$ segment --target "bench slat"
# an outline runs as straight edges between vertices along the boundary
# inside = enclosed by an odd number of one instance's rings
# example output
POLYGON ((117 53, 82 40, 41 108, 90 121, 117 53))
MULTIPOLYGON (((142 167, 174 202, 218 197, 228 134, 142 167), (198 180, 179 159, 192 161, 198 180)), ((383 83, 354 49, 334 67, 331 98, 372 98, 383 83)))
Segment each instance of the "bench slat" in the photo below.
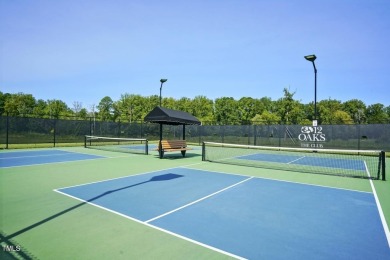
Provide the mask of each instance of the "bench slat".
MULTIPOLYGON (((165 151, 183 151, 190 150, 193 148, 188 148, 185 140, 162 140, 161 142, 162 150, 165 151)), ((159 150, 159 146, 155 149, 158 150, 159 150)))

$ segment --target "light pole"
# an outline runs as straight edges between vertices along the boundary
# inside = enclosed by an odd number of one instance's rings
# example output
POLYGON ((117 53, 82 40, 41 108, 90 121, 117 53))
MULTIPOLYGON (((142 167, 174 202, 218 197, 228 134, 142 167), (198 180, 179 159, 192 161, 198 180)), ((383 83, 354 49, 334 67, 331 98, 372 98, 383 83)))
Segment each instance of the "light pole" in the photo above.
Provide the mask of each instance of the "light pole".
POLYGON ((317 70, 314 62, 316 58, 315 54, 311 55, 304 56, 305 59, 312 62, 314 68, 315 78, 315 86, 314 103, 314 120, 317 120, 317 110, 316 106, 317 100, 317 70))
POLYGON ((162 105, 162 99, 161 94, 163 83, 167 81, 167 79, 160 79, 161 84, 160 89, 160 108, 162 105))

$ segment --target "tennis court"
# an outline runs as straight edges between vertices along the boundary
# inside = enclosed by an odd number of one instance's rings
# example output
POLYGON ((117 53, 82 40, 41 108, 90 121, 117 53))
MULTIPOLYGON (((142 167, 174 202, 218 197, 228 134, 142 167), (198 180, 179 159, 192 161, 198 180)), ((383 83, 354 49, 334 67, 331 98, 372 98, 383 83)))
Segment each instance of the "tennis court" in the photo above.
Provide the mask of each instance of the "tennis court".
MULTIPOLYGON (((195 147, 184 159, 180 153, 168 153, 164 159, 159 159, 156 151, 150 150, 148 155, 80 148, 42 149, 0 153, 1 167, 2 210, 1 239, 3 248, 14 248, 13 256, 29 259, 101 259, 106 258, 181 259, 185 258, 222 259, 390 259, 388 221, 390 214, 390 182, 365 178, 348 178, 339 176, 278 169, 202 161, 202 147, 195 147)), ((227 154, 236 161, 275 161, 288 163, 297 159, 312 167, 312 160, 305 162, 303 158, 278 157, 251 152, 251 154, 227 154)), ((340 168, 344 171, 367 171, 366 161, 346 161, 342 158, 342 164, 316 158, 314 167, 325 168, 340 168)), ((9 257, 3 250, 1 256, 9 257)))
POLYGON ((22 166, 27 166, 31 165, 44 164, 66 162, 82 160, 89 160, 93 159, 104 158, 103 156, 99 156, 77 152, 72 152, 61 150, 55 149, 50 150, 30 151, 17 152, 0 153, 0 157, 1 163, 0 168, 4 168, 22 166))

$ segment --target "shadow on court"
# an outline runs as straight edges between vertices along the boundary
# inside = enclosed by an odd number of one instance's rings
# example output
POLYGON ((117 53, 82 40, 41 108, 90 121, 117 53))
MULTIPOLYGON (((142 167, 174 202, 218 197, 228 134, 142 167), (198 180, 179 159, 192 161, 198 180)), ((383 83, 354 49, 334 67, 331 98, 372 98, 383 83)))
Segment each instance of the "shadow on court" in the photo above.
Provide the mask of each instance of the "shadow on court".
MULTIPOLYGON (((201 157, 201 154, 190 153, 186 153, 185 157, 183 157, 181 153, 171 154, 167 154, 165 153, 162 159, 167 159, 172 160, 181 159, 197 157, 201 157)), ((157 153, 155 156, 156 159, 159 159, 159 155, 157 153)))
POLYGON ((110 190, 90 199, 53 215, 40 221, 22 229, 14 233, 7 236, 1 236, 1 242, 6 242, 15 237, 32 229, 41 225, 62 215, 78 208, 84 205, 103 197, 116 192, 127 189, 137 186, 145 184, 150 182, 161 181, 168 181, 174 179, 180 178, 185 176, 176 174, 171 173, 167 173, 169 174, 164 174, 156 176, 153 177, 146 181, 131 185, 116 189, 112 190, 110 190))

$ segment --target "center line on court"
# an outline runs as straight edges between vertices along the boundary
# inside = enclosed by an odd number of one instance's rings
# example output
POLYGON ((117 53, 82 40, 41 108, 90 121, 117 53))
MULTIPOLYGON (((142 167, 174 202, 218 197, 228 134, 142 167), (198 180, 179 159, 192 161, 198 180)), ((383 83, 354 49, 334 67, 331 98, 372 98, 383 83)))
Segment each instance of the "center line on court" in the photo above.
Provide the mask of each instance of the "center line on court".
POLYGON ((299 158, 289 162, 286 164, 290 164, 297 161, 302 159, 306 157, 307 156, 303 156, 299 158))
POLYGON ((225 188, 208 195, 192 202, 175 209, 165 213, 153 218, 146 221, 143 223, 148 223, 163 217, 173 213, 180 210, 197 203, 209 198, 215 195, 234 187, 245 182, 250 180, 254 178, 255 177, 251 177, 229 186, 225 188))

